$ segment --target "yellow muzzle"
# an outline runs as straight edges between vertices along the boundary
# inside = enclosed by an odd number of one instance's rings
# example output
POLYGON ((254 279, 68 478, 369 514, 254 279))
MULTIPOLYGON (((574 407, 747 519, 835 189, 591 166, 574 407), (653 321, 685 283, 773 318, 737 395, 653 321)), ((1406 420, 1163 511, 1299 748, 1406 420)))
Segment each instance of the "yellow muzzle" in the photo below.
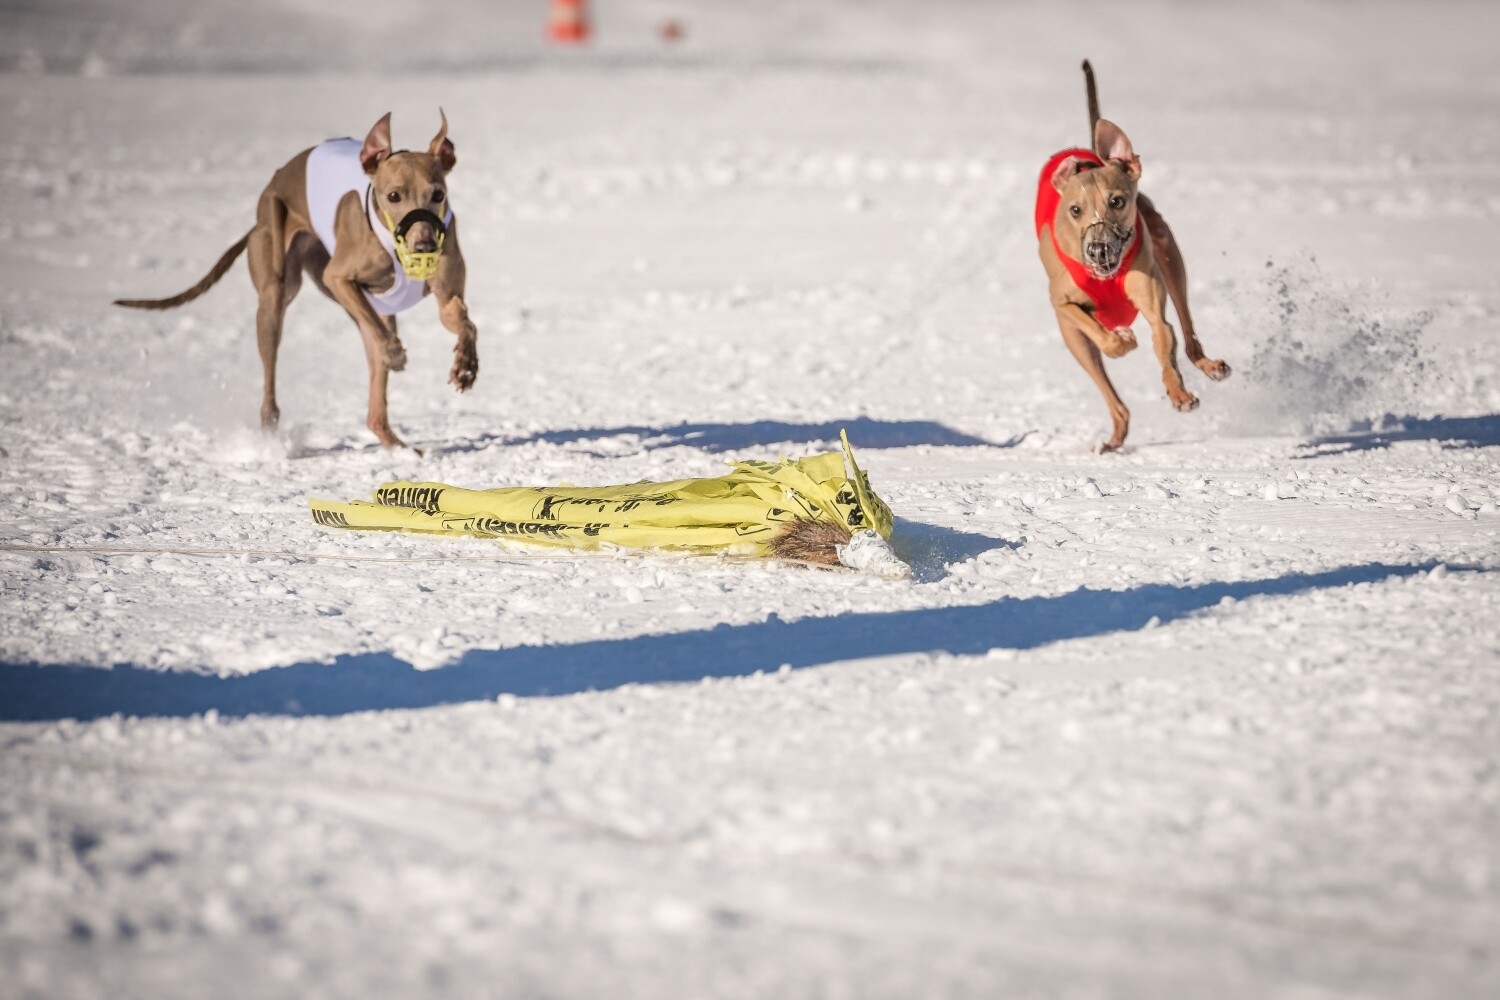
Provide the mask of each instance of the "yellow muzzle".
POLYGON ((382 210, 382 216, 392 235, 398 261, 406 275, 415 280, 430 280, 437 272, 446 234, 446 228, 442 220, 434 213, 426 209, 415 209, 405 215, 398 225, 388 213, 382 210), (429 252, 419 252, 411 249, 406 240, 406 235, 415 223, 427 221, 434 227, 436 250, 429 252))

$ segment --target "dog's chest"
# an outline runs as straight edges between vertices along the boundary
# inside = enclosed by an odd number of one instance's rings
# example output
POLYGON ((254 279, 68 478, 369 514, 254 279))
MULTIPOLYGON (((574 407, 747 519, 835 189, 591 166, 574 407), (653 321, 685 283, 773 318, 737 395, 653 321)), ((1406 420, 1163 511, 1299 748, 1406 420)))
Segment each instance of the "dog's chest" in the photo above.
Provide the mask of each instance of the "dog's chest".
MULTIPOLYGON (((316 235, 332 258, 337 246, 335 229, 338 207, 343 198, 351 192, 358 194, 363 205, 370 183, 359 160, 362 145, 357 139, 332 139, 312 149, 307 157, 305 185, 310 222, 316 235)), ((426 282, 410 278, 400 266, 390 234, 384 227, 372 224, 372 231, 384 248, 393 265, 394 280, 390 288, 378 293, 364 288, 365 297, 379 315, 394 315, 405 311, 419 303, 425 294, 426 282)))

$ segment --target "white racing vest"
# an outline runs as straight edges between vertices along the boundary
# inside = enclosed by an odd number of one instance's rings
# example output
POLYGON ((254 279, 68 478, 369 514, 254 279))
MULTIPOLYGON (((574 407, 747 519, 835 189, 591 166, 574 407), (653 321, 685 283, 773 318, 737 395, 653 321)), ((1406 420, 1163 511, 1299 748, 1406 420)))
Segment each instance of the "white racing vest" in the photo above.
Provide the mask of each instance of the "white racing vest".
MULTIPOLYGON (((310 221, 316 234, 331 257, 336 250, 335 221, 338 205, 347 193, 353 192, 361 195, 369 224, 390 258, 394 269, 395 281, 389 289, 378 293, 363 288, 364 295, 378 314, 388 316, 404 312, 421 301, 427 282, 411 279, 403 269, 397 256, 393 236, 370 203, 370 182, 359 160, 363 143, 350 137, 326 141, 311 150, 307 158, 305 185, 310 221)), ((446 227, 452 225, 453 213, 445 201, 443 220, 446 227)))

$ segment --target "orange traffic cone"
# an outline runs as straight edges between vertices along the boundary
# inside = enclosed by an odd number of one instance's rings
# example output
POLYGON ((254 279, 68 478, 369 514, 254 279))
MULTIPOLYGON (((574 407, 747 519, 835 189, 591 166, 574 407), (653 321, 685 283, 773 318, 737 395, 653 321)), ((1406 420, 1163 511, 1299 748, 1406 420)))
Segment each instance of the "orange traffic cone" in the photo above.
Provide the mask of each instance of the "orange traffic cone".
POLYGON ((578 44, 586 41, 590 33, 590 27, 586 11, 586 0, 552 0, 551 15, 548 30, 549 37, 554 42, 568 44, 578 44))

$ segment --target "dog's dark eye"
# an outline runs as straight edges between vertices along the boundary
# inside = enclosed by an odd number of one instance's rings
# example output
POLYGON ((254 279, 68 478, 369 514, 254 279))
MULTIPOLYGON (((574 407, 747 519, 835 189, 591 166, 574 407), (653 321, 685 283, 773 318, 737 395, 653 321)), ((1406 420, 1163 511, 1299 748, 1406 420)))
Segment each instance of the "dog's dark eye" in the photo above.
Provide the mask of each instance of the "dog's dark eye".
POLYGON ((441 203, 445 197, 445 192, 441 189, 435 189, 432 195, 432 201, 435 203, 441 203))
POLYGON ((1109 201, 1109 206, 1113 209, 1117 210, 1122 209, 1125 205, 1125 199, 1121 196, 1116 195, 1111 197, 1109 201))
POLYGON ((1072 217, 1076 218, 1080 216, 1082 210, 1079 205, 1072 205, 1069 210, 1072 217))
POLYGON ((395 203, 401 201, 401 194, 397 191, 390 191, 387 196, 388 201, 395 203))

